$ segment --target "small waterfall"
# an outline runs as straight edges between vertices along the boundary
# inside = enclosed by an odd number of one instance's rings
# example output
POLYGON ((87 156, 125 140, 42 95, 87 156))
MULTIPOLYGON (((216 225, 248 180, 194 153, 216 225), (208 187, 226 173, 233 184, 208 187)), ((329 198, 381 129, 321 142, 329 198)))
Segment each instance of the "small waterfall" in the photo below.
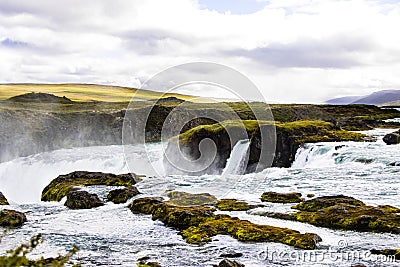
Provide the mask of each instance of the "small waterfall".
POLYGON ((226 165, 222 173, 223 177, 224 175, 233 174, 242 174, 244 170, 247 156, 247 153, 250 145, 250 141, 247 139, 243 140, 241 140, 236 143, 231 152, 230 157, 227 161, 226 165))
POLYGON ((343 147, 343 145, 327 144, 307 144, 298 150, 295 157, 295 161, 292 164, 292 168, 316 167, 325 167, 334 166, 336 162, 335 157, 338 155, 337 150, 343 147))

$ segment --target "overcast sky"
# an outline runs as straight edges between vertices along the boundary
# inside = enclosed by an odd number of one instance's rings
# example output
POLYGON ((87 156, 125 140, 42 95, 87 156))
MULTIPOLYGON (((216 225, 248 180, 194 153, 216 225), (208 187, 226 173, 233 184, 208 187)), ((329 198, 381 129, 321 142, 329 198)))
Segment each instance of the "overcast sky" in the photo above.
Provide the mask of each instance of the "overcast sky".
POLYGON ((147 79, 166 68, 179 64, 197 61, 215 62, 232 67, 249 77, 258 87, 268 101, 291 102, 320 102, 336 96, 361 95, 384 89, 400 89, 400 1, 380 0, 359 1, 261 0, 108 0, 38 0, 34 1, 16 0, 0 0, 0 83, 21 82, 62 83, 68 82, 109 84, 138 87, 147 79))

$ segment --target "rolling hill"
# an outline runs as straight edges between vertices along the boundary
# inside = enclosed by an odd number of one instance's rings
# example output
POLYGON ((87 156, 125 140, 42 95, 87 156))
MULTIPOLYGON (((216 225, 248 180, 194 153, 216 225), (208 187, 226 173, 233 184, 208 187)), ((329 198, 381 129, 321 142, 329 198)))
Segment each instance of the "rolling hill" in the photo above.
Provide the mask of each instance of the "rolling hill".
POLYGON ((387 103, 396 101, 400 101, 400 90, 380 90, 382 91, 375 92, 369 95, 363 96, 353 96, 337 98, 331 99, 325 102, 328 104, 336 105, 347 104, 357 104, 380 105, 387 105, 387 103))

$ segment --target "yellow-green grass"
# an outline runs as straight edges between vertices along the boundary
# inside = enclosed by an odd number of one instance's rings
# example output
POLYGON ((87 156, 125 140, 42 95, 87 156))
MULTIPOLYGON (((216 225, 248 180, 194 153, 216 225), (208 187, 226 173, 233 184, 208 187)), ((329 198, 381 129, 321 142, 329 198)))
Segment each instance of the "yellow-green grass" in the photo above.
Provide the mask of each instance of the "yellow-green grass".
POLYGON ((193 96, 172 93, 166 94, 159 92, 145 90, 141 90, 133 88, 116 86, 89 84, 0 84, 0 100, 5 100, 11 97, 32 92, 39 93, 46 93, 53 94, 60 97, 64 96, 74 101, 85 102, 92 101, 115 102, 127 102, 131 101, 132 97, 135 96, 135 101, 142 101, 151 100, 168 97, 176 97, 185 100, 199 102, 206 101, 206 99, 193 96))

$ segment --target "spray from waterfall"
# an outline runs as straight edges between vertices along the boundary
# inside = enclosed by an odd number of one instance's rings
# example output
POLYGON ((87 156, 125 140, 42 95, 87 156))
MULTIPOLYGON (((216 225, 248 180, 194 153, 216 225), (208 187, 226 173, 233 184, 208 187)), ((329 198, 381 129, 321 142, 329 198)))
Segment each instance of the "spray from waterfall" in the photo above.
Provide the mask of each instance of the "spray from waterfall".
POLYGON ((243 173, 246 166, 247 153, 249 148, 250 142, 248 139, 244 139, 246 140, 241 140, 236 143, 231 152, 230 157, 227 161, 226 165, 222 173, 223 177, 224 175, 233 174, 241 174, 243 173))

